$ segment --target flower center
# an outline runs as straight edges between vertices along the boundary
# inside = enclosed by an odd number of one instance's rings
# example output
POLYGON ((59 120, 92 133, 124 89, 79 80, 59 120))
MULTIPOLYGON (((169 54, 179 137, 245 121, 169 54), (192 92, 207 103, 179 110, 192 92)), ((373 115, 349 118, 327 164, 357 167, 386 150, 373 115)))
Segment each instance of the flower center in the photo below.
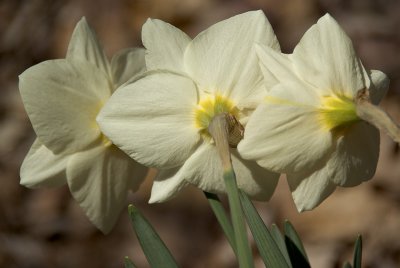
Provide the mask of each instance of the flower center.
POLYGON ((329 130, 331 130, 348 125, 360 120, 356 113, 356 107, 354 102, 351 98, 344 96, 327 96, 322 98, 322 105, 319 111, 321 121, 324 126, 329 130))
POLYGON ((237 120, 239 117, 239 111, 232 100, 223 96, 219 94, 214 95, 209 95, 199 101, 197 105, 194 110, 194 118, 195 126, 199 131, 202 136, 207 139, 211 139, 211 135, 208 131, 208 127, 213 118, 217 115, 222 113, 226 113, 232 116, 237 120))

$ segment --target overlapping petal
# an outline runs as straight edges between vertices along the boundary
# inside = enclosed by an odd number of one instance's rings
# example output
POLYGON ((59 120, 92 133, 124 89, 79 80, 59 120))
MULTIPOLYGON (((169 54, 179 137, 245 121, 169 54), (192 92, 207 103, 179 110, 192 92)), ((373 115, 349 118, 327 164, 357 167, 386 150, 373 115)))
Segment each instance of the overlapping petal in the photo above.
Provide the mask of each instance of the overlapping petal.
POLYGON ((75 28, 70 41, 68 48, 66 59, 71 60, 76 60, 80 61, 84 60, 96 66, 103 71, 106 76, 111 80, 111 76, 110 67, 108 60, 96 35, 94 31, 88 24, 84 16, 78 23, 75 28))
POLYGON ((41 63, 30 68, 20 75, 19 83, 19 87, 25 108, 32 123, 33 127, 41 142, 55 154, 64 153, 72 153, 84 149, 91 144, 100 136, 100 131, 95 120, 97 113, 102 105, 111 94, 110 85, 109 81, 99 69, 87 62, 83 61, 49 60, 41 63))
POLYGON ((333 148, 332 136, 330 131, 322 128, 319 120, 317 108, 311 105, 305 104, 302 101, 308 98, 312 100, 314 96, 307 93, 307 88, 303 89, 301 84, 288 82, 274 87, 264 103, 260 104, 251 117, 245 128, 244 139, 238 144, 238 150, 244 159, 251 159, 256 160, 258 164, 268 169, 278 172, 292 173, 307 169, 316 168, 330 154, 333 148))
POLYGON ((180 167, 176 168, 170 169, 158 171, 159 172, 154 180, 153 185, 151 191, 151 195, 149 203, 157 203, 166 201, 175 196, 175 195, 189 184, 184 178, 181 174, 180 167))
POLYGON ((183 67, 183 58, 185 50, 191 40, 185 33, 172 25, 156 19, 148 19, 142 28, 142 41, 146 49, 146 66, 148 70, 163 69, 178 72, 184 72, 183 67))
POLYGON ((213 92, 217 91, 226 96, 233 98, 236 103, 245 102, 247 98, 251 97, 255 94, 262 96, 263 87, 261 86, 262 80, 262 75, 258 67, 258 59, 253 47, 255 43, 265 44, 279 51, 279 45, 274 34, 271 26, 262 11, 251 11, 233 17, 215 24, 197 36, 189 45, 186 50, 184 59, 185 69, 190 76, 196 81, 201 89, 213 92))
POLYGON ((317 206, 333 192, 337 185, 349 187, 358 185, 364 181, 371 179, 375 173, 379 154, 379 134, 378 130, 364 122, 358 122, 352 126, 347 130, 345 135, 338 137, 336 148, 323 167, 316 170, 307 170, 294 174, 288 174, 288 180, 293 196, 296 205, 299 211, 311 210, 317 206))
MULTIPOLYGON (((152 190, 152 196, 165 196, 172 197, 184 184, 185 180, 205 191, 216 193, 225 193, 225 184, 223 178, 223 171, 222 164, 215 146, 205 141, 187 160, 181 168, 175 172, 170 172, 170 178, 166 178, 168 174, 163 174, 164 182, 175 186, 164 189, 157 187, 158 193, 152 190)), ((279 174, 268 172, 255 164, 241 159, 236 153, 232 153, 232 164, 236 174, 238 187, 242 189, 250 196, 255 199, 266 200, 270 198, 275 188, 279 174)))
POLYGON ((114 55, 111 61, 111 69, 114 87, 116 89, 124 83, 138 75, 142 73, 146 70, 145 57, 145 50, 141 48, 128 48, 130 49, 125 49, 121 51, 114 55))
POLYGON ((83 209, 93 224, 103 232, 108 233, 115 223, 125 203, 128 189, 137 189, 143 180, 144 176, 143 167, 136 163, 120 150, 111 145, 110 147, 97 146, 89 150, 78 153, 73 155, 68 163, 67 170, 67 177, 68 183, 71 193, 75 199, 83 209))
POLYGON ((332 170, 331 173, 331 181, 340 186, 355 186, 364 181, 371 179, 375 173, 379 155, 379 143, 380 145, 379 131, 374 127, 365 122, 361 121, 349 127, 344 135, 338 138, 336 149, 327 164, 327 168, 332 170))
POLYGON ((43 187, 57 187, 62 185, 66 183, 66 177, 65 170, 69 156, 61 155, 55 155, 48 149, 37 139, 36 139, 30 149, 21 166, 20 171, 20 175, 21 179, 20 183, 25 186, 30 188, 43 187))
POLYGON ((370 73, 371 79, 371 85, 369 89, 370 98, 372 103, 376 105, 378 105, 386 94, 388 89, 389 89, 389 84, 390 82, 387 76, 387 75, 380 71, 376 70, 371 70, 371 75, 370 73))
POLYGON ((317 24, 313 25, 304 35, 294 50, 292 57, 294 64, 299 75, 309 83, 320 90, 322 94, 329 94, 334 93, 347 96, 354 96, 358 90, 369 87, 370 82, 368 77, 361 62, 356 55, 351 40, 331 16, 328 14, 318 20, 317 24))
POLYGON ((194 150, 200 138, 197 130, 194 125, 194 119, 193 110, 198 101, 196 85, 187 77, 169 72, 149 72, 136 81, 117 90, 99 114, 98 121, 103 132, 120 148, 136 160, 145 165, 165 169, 182 165, 194 150))
POLYGON ((316 171, 311 174, 304 175, 304 173, 288 174, 287 176, 289 184, 295 204, 299 212, 311 210, 320 204, 324 200, 336 189, 336 185, 330 180, 332 169, 329 169, 326 165, 319 170, 316 171))

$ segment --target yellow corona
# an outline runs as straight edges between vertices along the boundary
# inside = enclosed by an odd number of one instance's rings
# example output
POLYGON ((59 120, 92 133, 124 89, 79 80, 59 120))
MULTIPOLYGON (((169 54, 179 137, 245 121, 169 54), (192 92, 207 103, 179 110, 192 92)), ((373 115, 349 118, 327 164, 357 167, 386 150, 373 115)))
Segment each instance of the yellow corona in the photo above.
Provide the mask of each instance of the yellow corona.
POLYGON ((209 138, 211 137, 208 131, 208 127, 212 119, 217 115, 223 113, 228 113, 232 115, 237 119, 239 119, 239 111, 232 100, 219 94, 214 95, 209 95, 200 100, 194 110, 194 118, 195 126, 199 131, 203 137, 209 138))
POLYGON ((356 113, 356 108, 354 102, 351 98, 344 96, 338 96, 327 96, 322 98, 322 104, 319 110, 320 119, 324 127, 325 127, 329 130, 331 130, 348 125, 355 122, 359 120, 359 118, 356 113))

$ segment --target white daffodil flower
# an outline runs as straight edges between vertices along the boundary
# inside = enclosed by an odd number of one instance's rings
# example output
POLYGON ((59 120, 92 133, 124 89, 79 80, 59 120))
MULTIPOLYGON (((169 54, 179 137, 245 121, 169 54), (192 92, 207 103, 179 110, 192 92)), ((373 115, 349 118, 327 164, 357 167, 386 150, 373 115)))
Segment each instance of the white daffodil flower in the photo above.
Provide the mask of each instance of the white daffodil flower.
POLYGON ((109 98, 116 88, 133 76, 144 71, 145 67, 144 56, 144 49, 126 49, 115 55, 109 63, 94 33, 84 18, 76 26, 69 45, 66 59, 52 60, 43 62, 30 68, 20 75, 19 87, 23 102, 37 137, 22 165, 20 173, 22 185, 32 188, 44 186, 59 186, 67 183, 73 196, 86 213, 93 224, 105 233, 110 231, 125 203, 128 189, 137 190, 148 170, 134 161, 110 142, 101 132, 95 119, 100 109, 109 98))
MULTIPOLYGON (((258 65, 258 60, 253 43, 260 43, 279 51, 279 45, 271 27, 262 11, 254 11, 238 15, 213 25, 192 40, 180 30, 162 21, 149 19, 143 26, 142 35, 143 44, 146 48, 146 65, 149 71, 140 78, 117 91, 99 114, 98 121, 103 132, 119 147, 134 159, 143 164, 161 169, 153 184, 150 202, 161 202, 167 200, 188 184, 192 184, 206 191, 217 193, 225 192, 223 177, 223 170, 217 150, 208 131, 208 125, 215 115, 225 112, 232 115, 244 125, 248 115, 265 96, 262 74, 258 65)), ((243 160, 234 148, 232 148, 232 161, 239 187, 255 199, 268 199, 274 191, 279 175, 264 170, 254 162, 243 160)))
POLYGON ((265 46, 259 46, 257 50, 267 87, 273 86, 265 100, 255 111, 247 124, 243 139, 237 148, 244 158, 255 160, 263 167, 278 172, 286 173, 295 203, 299 211, 310 210, 319 204, 335 190, 336 186, 355 186, 372 177, 375 173, 379 152, 379 133, 377 129, 359 118, 356 111, 357 95, 367 90, 373 104, 378 104, 387 91, 389 82, 385 74, 379 71, 366 71, 356 55, 351 41, 333 18, 327 14, 307 31, 291 55, 281 54, 265 46))

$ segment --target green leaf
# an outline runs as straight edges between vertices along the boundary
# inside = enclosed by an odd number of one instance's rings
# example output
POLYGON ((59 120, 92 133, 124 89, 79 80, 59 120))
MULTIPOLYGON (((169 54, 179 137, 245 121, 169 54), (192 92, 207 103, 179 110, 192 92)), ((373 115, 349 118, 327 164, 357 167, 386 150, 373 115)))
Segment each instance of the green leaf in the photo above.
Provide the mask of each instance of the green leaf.
POLYGON ((159 236, 150 224, 142 215, 137 208, 132 205, 129 205, 128 210, 134 230, 144 253, 149 263, 152 268, 173 268, 178 267, 175 260, 166 246, 159 236))
POLYGON ((289 256, 286 246, 283 236, 280 231, 276 224, 272 224, 270 232, 275 241, 284 257, 285 257, 286 262, 292 267, 289 256))
POLYGON ((352 268, 351 264, 349 262, 345 262, 342 267, 343 268, 352 268))
POLYGON ((235 242, 234 231, 232 225, 230 221, 220 200, 217 195, 212 193, 206 192, 204 192, 205 195, 223 231, 234 252, 235 252, 236 255, 236 247, 235 242))
POLYGON ((353 267, 356 268, 361 268, 362 258, 362 238, 360 234, 357 238, 355 245, 353 261, 353 267))
POLYGON ((124 264, 125 268, 137 268, 134 264, 129 258, 129 257, 126 256, 124 259, 124 264))
POLYGON ((264 264, 268 267, 281 267, 279 268, 291 267, 285 258, 276 242, 262 220, 253 204, 248 197, 243 191, 240 191, 240 195, 241 201, 246 218, 251 231, 253 235, 255 241, 259 250, 260 255, 263 260, 264 264))
POLYGON ((286 247, 288 251, 291 262, 291 263, 296 265, 296 267, 310 267, 309 261, 303 245, 296 231, 293 226, 290 222, 286 220, 284 224, 285 240, 286 247))
POLYGON ((225 170, 223 174, 225 184, 228 195, 229 204, 235 237, 236 247, 237 251, 237 255, 239 262, 239 267, 245 267, 247 268, 254 267, 254 263, 251 251, 247 237, 247 232, 244 218, 239 196, 239 191, 237 187, 236 178, 235 174, 232 168, 228 169, 230 170, 225 170))

